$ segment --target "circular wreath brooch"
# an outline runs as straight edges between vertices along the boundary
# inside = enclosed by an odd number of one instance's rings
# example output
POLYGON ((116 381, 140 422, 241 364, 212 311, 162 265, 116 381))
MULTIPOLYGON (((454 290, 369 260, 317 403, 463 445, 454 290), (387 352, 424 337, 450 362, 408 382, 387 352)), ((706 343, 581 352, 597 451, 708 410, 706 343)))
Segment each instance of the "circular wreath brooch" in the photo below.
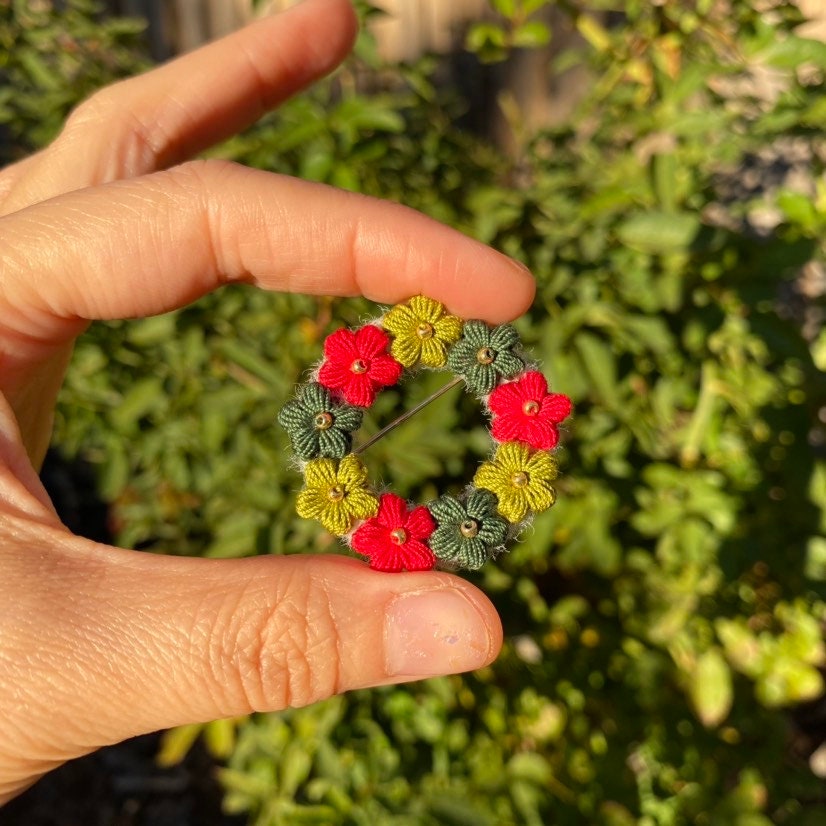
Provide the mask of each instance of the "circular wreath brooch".
POLYGON ((311 378, 281 410, 278 419, 290 438, 306 482, 296 499, 298 516, 319 520, 330 533, 343 538, 354 551, 369 559, 370 567, 383 571, 417 571, 435 568, 476 570, 499 553, 533 515, 554 505, 557 464, 552 452, 559 442, 559 426, 573 409, 569 397, 549 391, 547 380, 525 356, 516 330, 510 323, 492 327, 480 320, 464 321, 448 313, 441 302, 417 295, 356 330, 340 329, 328 336, 324 344, 324 359, 311 378), (378 493, 369 483, 367 469, 353 449, 353 437, 362 425, 363 414, 383 389, 397 384, 406 371, 420 367, 450 371, 478 398, 491 418, 490 434, 496 448, 460 495, 445 494, 426 505, 411 505, 393 492, 378 493))

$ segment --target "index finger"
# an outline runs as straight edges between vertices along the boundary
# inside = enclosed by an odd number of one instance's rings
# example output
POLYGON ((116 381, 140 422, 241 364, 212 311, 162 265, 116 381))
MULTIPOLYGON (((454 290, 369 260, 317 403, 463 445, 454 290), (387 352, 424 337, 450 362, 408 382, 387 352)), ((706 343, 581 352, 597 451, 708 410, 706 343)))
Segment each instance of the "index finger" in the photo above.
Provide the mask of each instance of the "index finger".
POLYGON ((228 282, 248 282, 265 289, 342 296, 363 295, 374 301, 392 303, 422 293, 439 300, 458 316, 500 323, 524 313, 534 296, 534 280, 525 267, 489 247, 407 207, 317 184, 219 161, 191 162, 169 171, 71 193, 0 219, 0 233, 4 238, 0 303, 0 348, 4 353, 4 383, 15 373, 25 378, 27 362, 47 357, 49 347, 66 343, 79 333, 87 320, 147 316, 175 309, 228 282))

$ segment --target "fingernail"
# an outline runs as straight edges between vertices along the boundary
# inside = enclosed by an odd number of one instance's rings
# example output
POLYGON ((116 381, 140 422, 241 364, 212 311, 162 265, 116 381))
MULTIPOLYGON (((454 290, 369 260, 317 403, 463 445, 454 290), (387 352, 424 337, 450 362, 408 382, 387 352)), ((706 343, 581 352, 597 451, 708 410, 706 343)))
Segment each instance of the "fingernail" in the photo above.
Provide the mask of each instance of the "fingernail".
POLYGON ((461 592, 453 590, 433 590, 399 596, 389 607, 385 621, 385 653, 388 676, 426 677, 468 671, 484 666, 489 662, 492 642, 484 621, 476 608, 461 592))
POLYGON ((530 277, 533 281, 534 277, 532 272, 528 266, 521 262, 513 258, 508 257, 508 261, 515 270, 521 274, 530 277))

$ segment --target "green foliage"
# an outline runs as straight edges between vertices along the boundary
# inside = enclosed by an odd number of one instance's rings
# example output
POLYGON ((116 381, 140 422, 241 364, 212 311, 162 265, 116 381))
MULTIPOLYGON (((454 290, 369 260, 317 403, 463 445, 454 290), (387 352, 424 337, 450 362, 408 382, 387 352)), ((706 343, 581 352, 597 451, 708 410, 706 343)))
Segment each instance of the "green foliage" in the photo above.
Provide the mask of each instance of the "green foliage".
POLYGON ((135 73, 146 65, 140 56, 139 38, 144 26, 140 20, 101 17, 102 4, 96 0, 69 0, 61 3, 0 0, 0 165, 15 160, 22 154, 45 144, 55 136, 71 108, 106 82, 135 73), (8 134, 12 151, 2 141, 4 126, 8 134))
MULTIPOLYGON (((757 824, 821 822, 821 784, 789 742, 787 707, 821 695, 826 567, 826 467, 822 446, 826 336, 806 322, 813 298, 800 285, 801 272, 822 260, 826 205, 818 140, 826 116, 819 81, 826 66, 826 48, 792 33, 800 15, 793 3, 776 0, 769 16, 748 2, 628 2, 623 20, 603 16, 615 3, 556 4, 584 38, 580 52, 559 56, 558 68, 580 62, 590 74, 589 91, 568 123, 526 136, 509 158, 454 127, 464 104, 438 84, 432 59, 413 67, 380 67, 369 39, 360 39, 359 56, 334 78, 214 151, 215 155, 405 202, 525 260, 538 278, 538 300, 517 326, 558 390, 572 395, 577 409, 564 450, 558 502, 508 555, 473 577, 498 604, 507 634, 504 652, 495 665, 475 674, 340 697, 315 707, 205 727, 212 747, 226 758, 227 809, 249 813, 251 823, 430 824, 757 824), (807 150, 804 172, 767 185, 769 168, 790 168, 789 143, 807 150), (357 91, 366 67, 371 67, 371 93, 357 91)), ((298 479, 284 459, 288 446, 274 416, 320 352, 323 335, 372 311, 366 303, 268 294, 236 287, 167 317, 97 326, 79 342, 58 412, 56 444, 95 465, 120 544, 215 557, 336 550, 330 539, 292 513, 298 479)), ((422 501, 462 485, 487 448, 476 405, 450 394, 371 449, 371 465, 400 492, 422 501)), ((503 2, 469 41, 485 60, 542 42, 515 35, 546 2, 503 2)), ((439 378, 429 375, 381 397, 366 432, 434 390, 439 378)), ((163 759, 180 757, 200 729, 172 732, 163 759)), ((86 80, 53 91, 68 106, 86 80)), ((36 144, 55 131, 26 132, 36 144)))
POLYGON ((536 48, 547 45, 551 38, 551 28, 543 21, 532 17, 538 12, 553 5, 551 0, 491 0, 490 5, 499 18, 498 22, 484 21, 473 24, 468 31, 465 45, 484 62, 493 63, 506 60, 513 49, 520 48, 536 48))

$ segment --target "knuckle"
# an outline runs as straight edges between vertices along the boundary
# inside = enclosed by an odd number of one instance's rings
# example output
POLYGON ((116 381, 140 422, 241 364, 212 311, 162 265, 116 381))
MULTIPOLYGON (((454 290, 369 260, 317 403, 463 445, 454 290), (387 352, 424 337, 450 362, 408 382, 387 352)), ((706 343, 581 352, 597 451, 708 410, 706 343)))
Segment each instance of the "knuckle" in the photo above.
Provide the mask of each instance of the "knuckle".
POLYGON ((207 159, 198 159, 187 161, 170 169, 164 174, 177 181, 180 185, 210 190, 227 182, 227 180, 244 172, 246 168, 234 162, 223 159, 211 158, 207 159))
POLYGON ((66 120, 62 132, 62 136, 72 135, 79 131, 85 131, 91 128, 100 128, 101 124, 109 119, 112 115, 113 103, 108 87, 96 92, 81 102, 71 111, 66 120))
POLYGON ((243 208, 244 179, 255 174, 254 170, 224 159, 200 159, 187 162, 159 174, 158 179, 166 190, 178 189, 198 206, 197 214, 200 221, 202 247, 210 262, 212 271, 224 282, 228 283, 246 276, 247 272, 242 248, 242 235, 239 231, 239 218, 243 208))
MULTIPOLYGON (((213 219, 226 207, 224 200, 229 192, 234 191, 237 177, 249 170, 233 162, 221 159, 198 159, 188 161, 157 173, 152 178, 165 191, 177 190, 201 206, 205 216, 213 219)), ((216 227, 210 224, 208 228, 212 233, 216 227)))
POLYGON ((79 142, 86 148, 91 140, 99 144, 106 162, 100 165, 99 180, 91 182, 96 183, 122 176, 133 176, 148 173, 164 166, 170 140, 161 127, 162 119, 155 117, 145 119, 131 107, 123 105, 120 85, 116 84, 98 91, 82 102, 71 112, 54 146, 58 149, 74 149, 79 142))
POLYGON ((223 683, 231 688, 244 707, 252 712, 304 706, 333 695, 339 691, 339 636, 331 610, 329 597, 322 585, 311 580, 293 580, 274 594, 258 591, 252 595, 248 593, 240 599, 252 609, 235 611, 228 633, 219 634, 213 649, 213 672, 223 675, 223 683))

